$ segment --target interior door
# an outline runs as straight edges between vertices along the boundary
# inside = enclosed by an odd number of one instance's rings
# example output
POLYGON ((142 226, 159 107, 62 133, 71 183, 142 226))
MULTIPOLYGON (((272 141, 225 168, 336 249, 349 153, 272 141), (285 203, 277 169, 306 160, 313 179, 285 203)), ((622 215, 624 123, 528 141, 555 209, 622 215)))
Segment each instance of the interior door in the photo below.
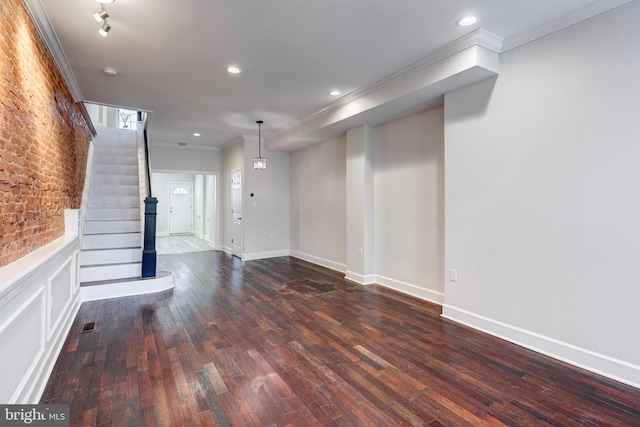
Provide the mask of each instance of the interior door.
POLYGON ((173 234, 180 233, 188 233, 192 232, 193 209, 193 187, 192 183, 169 183, 169 233, 173 234))
POLYGON ((242 258, 242 185, 241 170, 238 169, 231 172, 231 183, 232 187, 231 191, 232 199, 232 227, 231 234, 232 254, 238 257, 242 258))

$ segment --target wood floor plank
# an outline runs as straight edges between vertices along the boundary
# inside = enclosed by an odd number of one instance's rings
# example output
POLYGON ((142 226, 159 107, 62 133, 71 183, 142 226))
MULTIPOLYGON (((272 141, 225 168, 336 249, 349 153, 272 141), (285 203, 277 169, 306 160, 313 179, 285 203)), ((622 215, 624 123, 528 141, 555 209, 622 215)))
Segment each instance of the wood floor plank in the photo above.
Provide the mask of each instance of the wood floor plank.
POLYGON ((175 272, 176 288, 162 293, 83 303, 42 396, 42 402, 70 404, 70 425, 125 426, 211 426, 466 426, 640 426, 640 391, 441 318, 439 306, 376 285, 364 287, 346 281, 336 272, 290 257, 244 262, 219 251, 158 256, 158 268, 175 272), (80 334, 83 323, 97 321, 97 331, 80 334))

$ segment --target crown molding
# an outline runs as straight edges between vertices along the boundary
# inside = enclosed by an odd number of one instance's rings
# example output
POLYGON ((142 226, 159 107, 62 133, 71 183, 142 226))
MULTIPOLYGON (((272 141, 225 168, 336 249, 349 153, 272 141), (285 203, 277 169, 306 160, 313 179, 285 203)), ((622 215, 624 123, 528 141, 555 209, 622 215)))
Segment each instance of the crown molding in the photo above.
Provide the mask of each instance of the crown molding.
POLYGON ((54 30, 44 7, 40 0, 23 0, 29 14, 40 36, 51 55, 53 60, 67 85, 73 99, 77 103, 83 101, 83 96, 74 74, 57 36, 54 30))
POLYGON ((632 0, 600 0, 592 3, 569 14, 563 16, 542 26, 521 34, 508 38, 505 42, 502 52, 505 52, 560 30, 627 3, 632 0))
POLYGON ((503 38, 493 34, 483 29, 478 29, 445 45, 433 53, 398 70, 382 78, 371 84, 356 90, 336 100, 336 101, 295 123, 290 125, 274 134, 270 134, 268 139, 275 138, 322 116, 328 113, 367 96, 389 85, 406 78, 429 67, 438 62, 442 61, 459 53, 471 47, 478 46, 482 47, 499 54, 502 50, 503 38))
POLYGON ((240 143, 244 141, 243 135, 240 135, 232 139, 223 145, 222 145, 221 149, 224 150, 238 143, 240 143))
POLYGON ((179 143, 152 142, 148 143, 152 147, 160 147, 164 148, 183 149, 203 150, 208 151, 221 151, 221 147, 216 147, 200 145, 185 143, 188 144, 184 146, 180 146, 179 143))

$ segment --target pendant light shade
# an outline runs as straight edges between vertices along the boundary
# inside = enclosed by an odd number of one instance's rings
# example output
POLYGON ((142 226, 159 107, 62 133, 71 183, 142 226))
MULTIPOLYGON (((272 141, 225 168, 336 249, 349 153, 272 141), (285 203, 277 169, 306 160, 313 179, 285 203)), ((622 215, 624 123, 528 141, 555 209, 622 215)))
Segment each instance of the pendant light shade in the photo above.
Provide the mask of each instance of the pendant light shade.
POLYGON ((259 128, 259 134, 258 141, 259 149, 259 153, 258 157, 254 158, 253 161, 253 169, 256 170, 266 170, 267 166, 267 162, 266 159, 261 156, 261 126, 263 123, 262 119, 255 122, 258 124, 259 128))

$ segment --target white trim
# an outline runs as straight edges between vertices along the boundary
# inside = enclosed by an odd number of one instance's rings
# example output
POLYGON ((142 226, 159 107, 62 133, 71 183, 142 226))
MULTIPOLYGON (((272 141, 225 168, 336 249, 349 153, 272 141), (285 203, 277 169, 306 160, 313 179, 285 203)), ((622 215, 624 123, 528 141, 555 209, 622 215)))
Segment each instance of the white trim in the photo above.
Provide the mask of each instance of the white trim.
POLYGON ((216 151, 220 152, 222 148, 215 146, 207 146, 189 143, 185 142, 186 146, 180 146, 179 143, 152 142, 148 142, 150 147, 157 147, 179 149, 188 149, 201 150, 216 151))
POLYGON ((37 378, 33 379, 33 384, 31 388, 31 392, 23 397, 22 402, 39 402, 45 389, 58 358, 75 319, 81 307, 80 292, 78 292, 73 296, 72 303, 69 305, 70 309, 61 316, 60 327, 57 328, 54 334, 49 342, 50 344, 41 362, 41 369, 38 371, 37 378))
POLYGON ((443 308, 442 317, 508 341, 526 348, 620 382, 627 384, 634 387, 640 388, 640 366, 617 359, 524 329, 491 319, 445 304, 443 308))
POLYGON ((575 24, 627 3, 632 0, 600 0, 587 5, 575 11, 527 32, 516 35, 505 40, 504 46, 502 52, 510 50, 575 24))
POLYGON ((203 240, 209 244, 210 245, 211 245, 214 250, 217 250, 216 243, 216 242, 206 237, 203 237, 203 240))
POLYGON ((165 291, 175 287, 173 272, 159 271, 155 277, 146 279, 134 279, 129 281, 125 281, 101 285, 81 286, 82 302, 130 296, 147 294, 165 291))
POLYGON ((50 54, 65 82, 73 98, 74 102, 79 102, 83 100, 83 96, 70 64, 46 12, 45 8, 40 0, 24 0, 24 3, 37 31, 50 54))
POLYGON ((290 256, 327 268, 343 273, 345 273, 347 268, 346 264, 339 263, 329 260, 294 250, 290 250, 290 256))
POLYGON ((287 248, 282 250, 255 253, 245 254, 244 253, 242 259, 245 261, 249 261, 263 259, 279 257, 285 256, 289 256, 290 252, 287 248))
POLYGON ((55 332, 59 327, 63 319, 63 314, 69 311, 70 306, 73 302, 74 289, 73 282, 75 279, 75 273, 74 275, 76 254, 72 254, 66 262, 47 280, 46 299, 46 338, 48 342, 51 339, 55 332), (66 302, 58 318, 54 319, 51 318, 53 306, 52 303, 53 298, 52 293, 55 281, 55 280, 61 273, 68 271, 70 274, 70 283, 68 283, 69 289, 70 297, 66 302), (54 325, 51 321, 55 321, 54 325))
POLYGON ((244 142, 243 136, 242 135, 238 135, 240 136, 235 137, 221 146, 221 150, 224 150, 238 143, 240 143, 244 142))
POLYGON ((59 265, 67 259, 69 255, 78 249, 80 245, 80 238, 76 235, 67 235, 60 238, 3 267, 0 267, 0 308, 6 304, 7 302, 33 283, 41 280, 42 271, 45 271, 59 265))
POLYGON ((375 275, 375 283, 415 297, 424 300, 440 305, 444 305, 444 293, 417 286, 413 284, 393 279, 379 275, 375 275))
POLYGON ((171 234, 167 231, 159 231, 161 232, 156 232, 156 237, 163 237, 168 236, 171 234))
MULTIPOLYGON (((5 322, 4 324, 0 325, 0 336, 14 324, 17 323, 18 319, 24 314, 26 315, 28 309, 35 305, 40 304, 39 315, 40 331, 39 348, 31 361, 29 366, 23 375, 8 403, 13 404, 21 401, 21 399, 26 394, 30 395, 35 385, 31 380, 38 368, 45 352, 46 348, 46 286, 39 286, 36 290, 5 322)), ((6 339, 1 340, 11 346, 16 344, 12 342, 8 343, 6 339)))
POLYGON ((363 285, 375 284, 375 275, 364 275, 351 271, 347 270, 345 273, 345 279, 349 280, 356 283, 363 285))
POLYGON ((222 251, 230 255, 233 255, 232 250, 232 248, 228 246, 224 245, 221 248, 222 251))

